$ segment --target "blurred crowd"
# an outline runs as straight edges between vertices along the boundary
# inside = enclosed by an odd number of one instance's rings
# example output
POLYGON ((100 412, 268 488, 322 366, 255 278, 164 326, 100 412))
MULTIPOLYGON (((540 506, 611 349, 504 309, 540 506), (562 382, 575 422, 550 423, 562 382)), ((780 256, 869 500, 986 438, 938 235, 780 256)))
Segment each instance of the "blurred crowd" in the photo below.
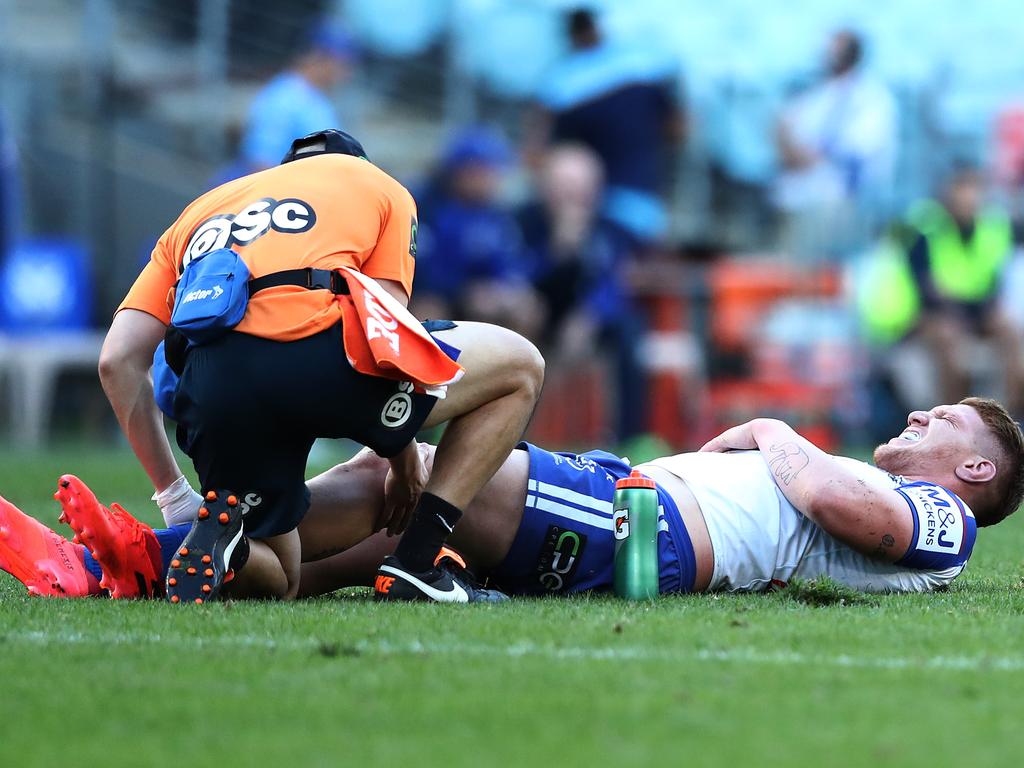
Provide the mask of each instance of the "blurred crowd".
MULTIPOLYGON (((548 362, 549 391, 563 394, 554 409, 592 411, 586 436, 628 441, 652 432, 675 439, 658 419, 676 418, 696 425, 683 438, 691 440, 717 420, 768 409, 812 426, 851 430, 837 439, 878 439, 888 435, 899 413, 984 392, 1002 397, 1016 414, 1024 414, 1024 270, 1019 263, 1015 203, 1024 175, 1024 122, 1009 111, 994 140, 994 160, 968 154, 934 159, 942 172, 932 194, 907 207, 891 194, 898 171, 900 116, 893 93, 863 67, 866 43, 854 30, 839 30, 828 39, 818 76, 793 91, 774 118, 775 172, 754 181, 724 162, 712 168, 712 214, 746 232, 747 249, 729 242, 679 243, 670 226, 691 124, 679 71, 641 45, 606 41, 598 14, 579 8, 563 15, 566 54, 553 67, 515 127, 471 124, 453 130, 423 179, 404 179, 418 203, 417 270, 412 310, 419 316, 493 322, 514 329, 539 344, 548 362), (775 257, 737 255, 739 249, 775 257), (756 386, 730 388, 740 379, 756 386)), ((336 98, 360 65, 359 46, 337 26, 319 23, 289 66, 266 83, 251 102, 234 157, 211 181, 217 183, 276 164, 293 138, 327 126, 352 129, 336 98)), ((13 153, 4 149, 2 195, 17 197, 13 153)), ((16 300, 8 287, 0 306, 0 322, 16 325, 16 300)), ((12 230, 10 205, 2 205, 0 237, 12 230)))

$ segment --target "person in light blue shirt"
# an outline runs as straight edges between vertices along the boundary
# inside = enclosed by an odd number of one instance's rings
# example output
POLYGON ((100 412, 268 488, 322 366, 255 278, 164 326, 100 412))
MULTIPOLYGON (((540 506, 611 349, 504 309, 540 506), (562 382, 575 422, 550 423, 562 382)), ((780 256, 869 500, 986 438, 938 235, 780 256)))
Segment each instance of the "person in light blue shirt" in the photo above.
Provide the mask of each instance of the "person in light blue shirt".
POLYGON ((267 83, 254 99, 249 110, 247 125, 241 144, 241 162, 247 173, 277 165, 295 138, 328 128, 340 128, 341 124, 330 97, 331 90, 349 79, 357 53, 353 40, 341 30, 328 24, 321 24, 312 30, 307 41, 307 46, 290 69, 279 74, 267 83))
POLYGON ((683 139, 684 120, 678 97, 677 64, 673 58, 638 44, 608 42, 604 39, 594 11, 582 8, 571 11, 564 17, 571 50, 555 64, 536 95, 537 109, 532 139, 544 144, 573 142, 591 148, 601 160, 605 173, 604 214, 640 241, 655 242, 664 236, 668 225, 667 195, 674 152, 683 139))

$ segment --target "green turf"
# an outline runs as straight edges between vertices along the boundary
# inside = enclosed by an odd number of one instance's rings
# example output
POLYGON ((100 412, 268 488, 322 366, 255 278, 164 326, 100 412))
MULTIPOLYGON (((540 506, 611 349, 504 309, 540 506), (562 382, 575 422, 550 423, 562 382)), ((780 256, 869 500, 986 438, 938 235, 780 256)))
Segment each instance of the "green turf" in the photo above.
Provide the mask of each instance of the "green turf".
MULTIPOLYGON (((1020 703, 1024 693, 1023 517, 981 534, 976 555, 963 578, 946 594, 850 599, 839 590, 805 587, 777 595, 674 597, 639 606, 605 598, 521 602, 493 607, 377 606, 358 593, 298 604, 225 604, 182 610, 160 603, 28 599, 11 579, 0 576, 0 766, 401 766, 581 765, 705 766, 1015 766, 1024 756, 1020 703)), ((54 526, 58 507, 48 497, 60 472, 73 470, 91 483, 101 497, 146 510, 146 480, 124 453, 66 451, 39 458, 0 452, 0 492, 54 526)))

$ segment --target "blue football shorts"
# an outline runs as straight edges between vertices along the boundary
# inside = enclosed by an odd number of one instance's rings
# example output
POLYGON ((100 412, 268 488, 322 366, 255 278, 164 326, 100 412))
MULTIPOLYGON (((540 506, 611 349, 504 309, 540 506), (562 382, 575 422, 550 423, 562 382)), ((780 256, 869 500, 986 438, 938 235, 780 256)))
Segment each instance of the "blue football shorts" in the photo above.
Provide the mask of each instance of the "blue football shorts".
MULTIPOLYGON (((613 532, 613 498, 616 480, 630 475, 631 465, 604 450, 579 454, 550 452, 528 443, 521 443, 517 448, 529 451, 530 463, 528 489, 522 522, 506 558, 491 575, 494 585, 511 594, 522 595, 561 594, 586 591, 611 591, 613 582, 614 537, 613 532)), ((659 486, 659 524, 658 545, 661 592, 692 592, 696 574, 695 553, 689 536, 674 500, 659 486)))

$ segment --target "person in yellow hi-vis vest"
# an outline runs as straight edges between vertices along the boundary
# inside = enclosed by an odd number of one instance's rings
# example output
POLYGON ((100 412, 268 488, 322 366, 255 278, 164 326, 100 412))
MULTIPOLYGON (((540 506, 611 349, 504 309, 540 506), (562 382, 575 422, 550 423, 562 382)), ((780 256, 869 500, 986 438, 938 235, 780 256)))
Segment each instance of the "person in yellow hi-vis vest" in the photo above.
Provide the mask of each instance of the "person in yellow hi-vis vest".
POLYGON ((871 290, 861 294, 859 308, 869 340, 886 346, 913 335, 934 363, 936 392, 931 395, 953 401, 970 393, 972 347, 980 338, 994 343, 1004 374, 1005 397, 1012 412, 1019 413, 1024 400, 1024 342, 1019 331, 1001 311, 999 298, 1002 279, 1014 248, 1014 233, 1009 217, 999 209, 982 207, 983 180, 977 167, 960 166, 952 174, 939 200, 922 200, 913 206, 908 217, 909 229, 901 244, 891 243, 876 254, 871 267, 871 290))

